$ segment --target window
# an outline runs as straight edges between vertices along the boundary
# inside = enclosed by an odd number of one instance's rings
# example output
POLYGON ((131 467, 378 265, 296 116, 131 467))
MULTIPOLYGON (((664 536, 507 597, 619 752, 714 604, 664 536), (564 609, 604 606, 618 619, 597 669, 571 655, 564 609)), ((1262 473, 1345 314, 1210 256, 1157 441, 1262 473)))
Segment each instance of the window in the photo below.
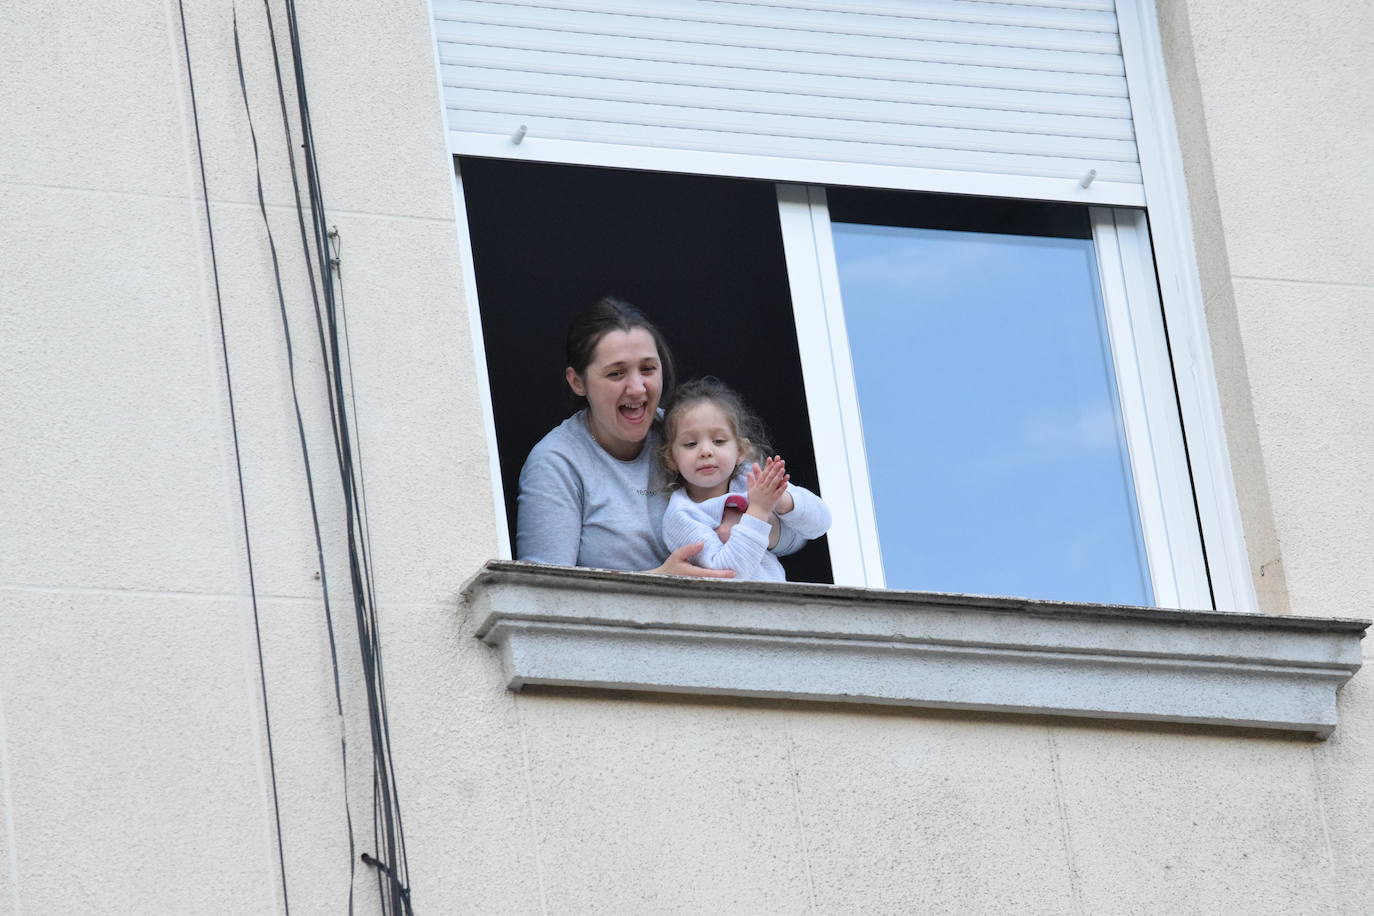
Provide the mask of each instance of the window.
MULTIPOLYGON (((601 295, 613 294, 643 307, 672 343, 682 378, 713 372, 741 391, 770 426, 776 450, 787 458, 802 486, 818 488, 808 415, 773 184, 752 181, 462 158, 461 168, 493 414, 504 510, 513 542, 518 475, 530 447, 570 413, 562 376, 564 335, 569 317, 601 295)), ((832 578, 825 538, 784 560, 789 580, 831 582, 832 578)))
POLYGON ((800 483, 819 488, 837 517, 829 538, 790 561, 789 579, 1098 602, 1211 606, 1143 215, 1139 211, 899 192, 854 191, 702 177, 465 159, 462 170, 508 521, 513 522, 518 471, 530 446, 565 415, 555 393, 561 362, 561 334, 570 313, 603 293, 620 295, 645 307, 673 341, 685 376, 711 373, 737 386, 769 422, 800 483))
POLYGON ((849 584, 1173 607, 1212 607, 1144 216, 1138 210, 781 185, 778 200, 788 253, 822 475, 838 523, 831 537, 837 580, 849 584))
POLYGON ((645 304, 682 349, 687 371, 726 374, 778 428, 779 450, 813 470, 838 519, 823 557, 800 558, 788 577, 845 583, 1023 592, 1094 601, 1148 601, 1165 606, 1254 610, 1255 600, 1227 455, 1153 0, 983 3, 907 0, 825 10, 771 2, 582 3, 573 7, 447 0, 434 6, 435 47, 452 153, 462 158, 477 278, 468 295, 491 357, 494 437, 508 491, 530 441, 520 426, 549 428, 528 400, 507 410, 498 403, 521 390, 503 368, 516 351, 527 366, 558 355, 538 335, 563 323, 547 317, 606 291, 645 304), (1003 266, 973 276, 981 285, 904 308, 873 284, 873 249, 888 246, 890 261, 998 255, 1003 266), (1048 453, 1077 441, 1076 457, 1059 465, 981 478, 987 492, 912 493, 899 484, 915 472, 899 456, 916 441, 919 476, 947 480, 971 469, 960 455, 1015 451, 1016 436, 1048 453), (766 370, 734 348, 735 330, 755 316, 796 333, 775 338, 766 370), (912 399, 881 366, 894 349, 923 344, 901 368, 920 382, 919 416, 904 423, 891 398, 912 399), (1055 279, 1059 295, 1043 284, 1017 308, 983 281, 1027 272, 1055 279), (964 371, 962 390, 930 381, 940 364, 964 371), (905 520, 945 516, 922 531, 905 520), (991 398, 997 385, 1020 398, 991 398))

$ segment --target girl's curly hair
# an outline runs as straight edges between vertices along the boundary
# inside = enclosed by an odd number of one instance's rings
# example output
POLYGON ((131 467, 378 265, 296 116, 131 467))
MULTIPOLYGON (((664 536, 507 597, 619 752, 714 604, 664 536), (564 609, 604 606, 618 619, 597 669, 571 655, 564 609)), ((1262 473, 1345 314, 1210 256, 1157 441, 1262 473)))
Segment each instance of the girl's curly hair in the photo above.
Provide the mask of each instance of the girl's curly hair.
POLYGON ((731 425, 734 436, 741 444, 739 462, 733 473, 738 472, 740 466, 752 461, 763 462, 771 453, 768 429, 757 415, 749 408, 740 395, 715 376, 704 376, 679 385, 665 411, 663 419, 663 442, 657 454, 659 464, 669 479, 668 488, 675 489, 683 485, 681 475, 670 471, 672 444, 676 436, 676 424, 689 408, 704 402, 714 403, 720 408, 731 425))

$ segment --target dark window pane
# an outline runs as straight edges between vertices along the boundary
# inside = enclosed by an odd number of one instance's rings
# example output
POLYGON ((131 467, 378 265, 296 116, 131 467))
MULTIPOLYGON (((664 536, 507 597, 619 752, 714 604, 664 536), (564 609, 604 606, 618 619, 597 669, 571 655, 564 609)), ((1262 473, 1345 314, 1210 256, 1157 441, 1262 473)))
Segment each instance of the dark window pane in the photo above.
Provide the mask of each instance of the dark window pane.
MULTIPOLYGON (((530 447, 566 416, 563 339, 569 317, 602 295, 615 295, 638 305, 663 329, 678 358, 680 379, 712 373, 741 391, 772 429, 776 447, 800 484, 818 490, 774 187, 768 183, 694 176, 464 158, 461 162, 508 515, 514 526, 518 474, 530 447)), ((822 539, 784 562, 791 580, 831 582, 828 553, 822 539)))

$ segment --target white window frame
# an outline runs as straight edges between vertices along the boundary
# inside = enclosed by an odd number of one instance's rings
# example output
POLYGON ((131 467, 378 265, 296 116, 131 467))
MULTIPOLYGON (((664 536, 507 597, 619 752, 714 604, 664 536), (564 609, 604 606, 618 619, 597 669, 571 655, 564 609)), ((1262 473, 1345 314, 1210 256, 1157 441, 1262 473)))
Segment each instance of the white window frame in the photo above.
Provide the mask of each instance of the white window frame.
POLYGON ((1222 611, 1259 611, 1228 449, 1197 264, 1183 162, 1167 80, 1156 0, 1116 0, 1118 25, 1131 101, 1155 263, 1173 363, 1176 392, 1185 433, 1202 538, 1205 545, 1215 606, 1222 611))
MULTIPOLYGON (((1159 607, 1210 609, 1212 604, 1177 405, 1174 398, 1172 373, 1144 214, 1138 210, 1096 207, 1089 210, 1111 352, 1155 603, 1159 607)), ((834 519, 829 540, 835 584, 883 588, 885 584, 858 397, 850 353, 825 188, 813 186, 778 185, 779 215, 791 286, 819 479, 834 519)))
POLYGON ((1213 609, 1213 603, 1173 379, 1173 370, 1156 280, 1145 212, 1139 210, 1095 207, 1089 210, 1120 405, 1131 463, 1136 498, 1156 607, 1213 609))
POLYGON ((498 558, 503 559, 515 559, 504 493, 504 487, 495 424, 495 418, 476 281, 472 241, 458 158, 454 155, 451 159, 453 174, 453 193, 468 323, 472 340, 474 367, 483 414, 483 423, 487 449, 492 501, 498 542, 498 558))
POLYGON ((818 482, 833 516, 828 539, 834 584, 885 587, 885 583, 860 412, 840 294, 840 286, 824 187, 780 184, 777 188, 780 222, 808 408, 818 482))

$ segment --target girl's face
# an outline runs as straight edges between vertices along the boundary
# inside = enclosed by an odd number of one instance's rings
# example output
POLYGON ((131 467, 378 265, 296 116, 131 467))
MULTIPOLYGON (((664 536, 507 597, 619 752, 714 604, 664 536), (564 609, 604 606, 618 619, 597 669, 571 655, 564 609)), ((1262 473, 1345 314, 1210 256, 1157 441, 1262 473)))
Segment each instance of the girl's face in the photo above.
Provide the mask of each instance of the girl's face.
POLYGON ((726 494, 740 459, 741 445, 725 412, 715 402, 703 401, 684 409, 676 418, 669 450, 671 471, 676 471, 685 481, 688 494, 695 502, 726 494))
POLYGON ((633 459, 638 455, 654 419, 660 398, 662 381, 659 355, 652 335, 644 328, 635 328, 628 332, 616 330, 607 333, 598 341, 591 361, 581 376, 571 367, 566 368, 566 378, 574 393, 587 398, 590 429, 596 441, 612 455, 622 460, 633 459))

